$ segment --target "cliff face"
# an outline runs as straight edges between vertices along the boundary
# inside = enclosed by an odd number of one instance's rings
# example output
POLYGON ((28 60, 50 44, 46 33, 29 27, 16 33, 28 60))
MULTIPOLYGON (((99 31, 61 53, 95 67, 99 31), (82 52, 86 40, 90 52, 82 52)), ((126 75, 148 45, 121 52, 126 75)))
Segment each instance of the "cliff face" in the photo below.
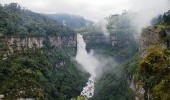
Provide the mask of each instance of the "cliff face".
POLYGON ((76 47, 76 36, 63 36, 65 37, 59 36, 48 36, 47 38, 43 37, 37 37, 39 36, 33 37, 33 36, 22 38, 24 37, 10 36, 5 36, 7 37, 3 37, 0 39, 1 41, 1 45, 2 43, 4 47, 6 47, 7 54, 11 54, 15 52, 13 51, 24 51, 30 49, 38 49, 43 47, 44 46, 44 42, 48 40, 51 45, 51 46, 60 47, 58 48, 67 47, 76 47))
POLYGON ((94 34, 87 34, 83 36, 85 41, 87 45, 90 44, 96 44, 94 45, 101 44, 110 43, 110 39, 106 37, 102 34, 96 34, 98 33, 94 34))
POLYGON ((55 36, 49 36, 48 38, 50 42, 51 45, 57 47, 76 47, 77 41, 77 36, 76 35, 74 36, 59 36, 61 37, 57 36, 59 37, 55 36))
POLYGON ((151 27, 147 27, 149 28, 143 29, 140 40, 139 48, 141 55, 142 58, 146 53, 147 50, 149 46, 156 45, 160 45, 164 48, 168 48, 170 45, 170 41, 166 40, 165 38, 170 36, 170 30, 166 29, 167 30, 162 30, 158 28, 151 27))
POLYGON ((8 54, 9 54, 13 53, 15 49, 16 50, 20 51, 23 50, 27 50, 27 49, 35 47, 36 48, 42 48, 43 46, 43 44, 44 38, 40 37, 31 37, 21 38, 12 36, 10 37, 6 37, 2 40, 4 44, 7 48, 8 52, 7 50, 8 54))
MULTIPOLYGON (((139 47, 140 57, 142 58, 146 55, 147 51, 148 48, 153 45, 161 45, 162 47, 166 47, 165 43, 164 43, 160 37, 161 31, 161 29, 156 28, 152 26, 147 28, 146 28, 142 30, 141 36, 139 42, 139 47)), ((135 93, 136 95, 136 100, 144 100, 144 95, 146 91, 146 89, 145 91, 142 85, 136 85, 138 84, 134 82, 134 79, 133 79, 129 81, 131 82, 130 83, 131 87, 135 93)), ((150 95, 149 93, 148 95, 150 95)))
MULTIPOLYGON (((139 50, 141 59, 144 58, 144 57, 147 53, 147 49, 151 46, 156 45, 161 46, 163 48, 168 48, 170 47, 170 43, 169 39, 170 35, 170 29, 166 29, 157 27, 153 26, 155 27, 149 27, 142 30, 144 31, 142 31, 139 43, 139 50)), ((133 80, 132 78, 133 87, 136 87, 133 89, 137 95, 137 98, 144 98, 144 94, 146 93, 149 99, 151 97, 152 99, 152 93, 148 92, 148 90, 144 90, 143 86, 144 88, 144 86, 141 85, 139 88, 136 83, 134 85, 133 80), (138 91, 139 90, 141 91, 138 91)))
MULTIPOLYGON (((169 37, 170 37, 170 29, 166 29, 168 30, 165 30, 166 36, 169 37)), ((170 40, 167 40, 167 46, 169 49, 170 45, 170 40)))
POLYGON ((139 43, 139 49, 142 57, 143 56, 147 53, 146 52, 147 48, 152 45, 158 44, 160 41, 159 34, 160 30, 156 30, 152 27, 144 29, 143 29, 141 34, 140 43, 139 41, 140 45, 139 43))

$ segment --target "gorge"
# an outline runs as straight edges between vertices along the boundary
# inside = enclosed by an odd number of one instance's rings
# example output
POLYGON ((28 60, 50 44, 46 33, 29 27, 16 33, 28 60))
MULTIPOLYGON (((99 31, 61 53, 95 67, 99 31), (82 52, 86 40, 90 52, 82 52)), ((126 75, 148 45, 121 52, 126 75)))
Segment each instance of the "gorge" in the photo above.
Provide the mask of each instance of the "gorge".
MULTIPOLYGON (((170 10, 160 14, 158 17, 152 18, 151 24, 143 25, 140 32, 134 21, 137 22, 143 15, 139 16, 135 13, 125 11, 120 14, 115 14, 107 16, 98 22, 93 22, 88 20, 83 17, 69 14, 52 14, 36 13, 22 7, 16 3, 13 3, 5 5, 0 5, 0 100, 25 100, 29 99, 38 100, 112 100, 170 100, 170 89, 169 85, 170 79, 170 49, 170 10)), ((145 22, 144 18, 138 25, 145 22)))

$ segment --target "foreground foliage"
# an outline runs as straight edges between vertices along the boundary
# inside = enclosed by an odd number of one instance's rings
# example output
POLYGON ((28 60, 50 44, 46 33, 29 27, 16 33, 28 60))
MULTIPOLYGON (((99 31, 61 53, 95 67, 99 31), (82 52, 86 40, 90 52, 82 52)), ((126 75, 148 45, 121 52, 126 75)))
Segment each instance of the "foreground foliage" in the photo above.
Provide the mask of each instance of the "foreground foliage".
POLYGON ((87 80, 87 74, 81 72, 75 65, 75 63, 71 62, 69 57, 66 52, 61 51, 59 48, 51 48, 49 49, 39 50, 33 51, 35 50, 29 50, 28 52, 22 53, 17 53, 4 60, 0 59, 0 94, 4 94, 6 99, 28 98, 33 98, 51 100, 66 100, 76 96, 80 93, 87 80))
MULTIPOLYGON (((0 75, 0 94, 3 94, 7 100, 13 100, 21 98, 34 98, 40 100, 69 100, 73 97, 77 96, 81 91, 87 80, 88 75, 86 73, 82 72, 76 67, 77 65, 70 57, 73 53, 72 49, 51 47, 48 41, 44 41, 44 46, 40 49, 36 48, 27 50, 20 51, 14 49, 14 54, 7 54, 8 48, 2 43, 0 43, 0 75)), ((40 14, 36 13, 21 7, 16 3, 12 3, 8 5, 0 5, 0 37, 15 36, 15 37, 19 36, 20 38, 29 36, 41 36, 45 37, 50 36, 64 36, 75 35, 75 32, 66 27, 63 26, 56 21, 49 18, 40 14)))
POLYGON ((143 83, 145 91, 145 99, 150 98, 150 99, 153 98, 153 100, 169 100, 170 98, 170 86, 168 85, 170 81, 170 68, 169 70, 170 64, 170 51, 159 46, 151 46, 148 50, 148 51, 145 57, 140 61, 139 68, 138 67, 139 71, 140 79, 143 83), (152 96, 150 95, 153 94, 152 96))

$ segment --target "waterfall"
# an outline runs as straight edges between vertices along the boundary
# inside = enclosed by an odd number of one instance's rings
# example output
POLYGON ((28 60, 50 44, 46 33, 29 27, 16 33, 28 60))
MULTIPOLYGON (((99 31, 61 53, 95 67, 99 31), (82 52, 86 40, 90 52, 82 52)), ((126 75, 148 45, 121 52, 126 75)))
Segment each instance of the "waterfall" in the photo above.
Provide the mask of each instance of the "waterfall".
POLYGON ((96 71, 95 73, 96 68, 99 64, 98 60, 93 56, 93 51, 91 50, 89 54, 86 50, 86 43, 85 43, 82 35, 81 34, 77 34, 77 50, 76 59, 78 63, 82 65, 85 70, 90 73, 91 76, 90 77, 88 81, 86 86, 83 89, 83 90, 80 95, 83 96, 85 96, 87 99, 92 97, 94 93, 94 87, 95 83, 96 71))

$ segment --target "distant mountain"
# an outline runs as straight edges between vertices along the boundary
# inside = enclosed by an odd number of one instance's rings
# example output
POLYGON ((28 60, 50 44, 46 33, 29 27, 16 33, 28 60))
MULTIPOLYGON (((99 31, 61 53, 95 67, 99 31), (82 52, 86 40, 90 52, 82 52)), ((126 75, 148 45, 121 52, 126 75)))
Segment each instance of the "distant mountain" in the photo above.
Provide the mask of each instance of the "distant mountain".
POLYGON ((24 9, 19 5, 16 3, 10 3, 12 4, 2 6, 1 4, 0 7, 0 36, 5 35, 44 35, 58 35, 70 34, 74 34, 74 31, 67 27, 65 27, 59 23, 55 20, 51 19, 46 16, 42 15, 38 13, 36 13, 26 9, 24 9))
POLYGON ((47 14, 47 16, 57 21, 63 25, 73 29, 75 29, 79 28, 84 27, 90 24, 93 24, 93 22, 86 19, 78 15, 64 14, 47 14))

